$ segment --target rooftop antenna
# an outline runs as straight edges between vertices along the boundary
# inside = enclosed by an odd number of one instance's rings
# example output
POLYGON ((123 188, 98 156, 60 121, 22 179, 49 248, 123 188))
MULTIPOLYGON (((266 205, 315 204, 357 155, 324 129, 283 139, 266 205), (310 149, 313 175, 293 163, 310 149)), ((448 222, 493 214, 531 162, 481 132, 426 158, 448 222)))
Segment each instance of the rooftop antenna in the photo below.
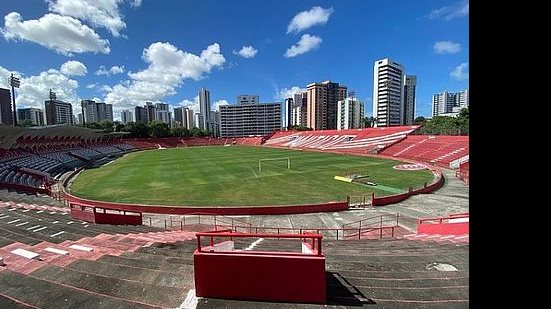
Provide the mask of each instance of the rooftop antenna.
POLYGON ((51 101, 53 101, 57 100, 57 98, 56 93, 51 90, 53 89, 49 89, 49 97, 51 101))

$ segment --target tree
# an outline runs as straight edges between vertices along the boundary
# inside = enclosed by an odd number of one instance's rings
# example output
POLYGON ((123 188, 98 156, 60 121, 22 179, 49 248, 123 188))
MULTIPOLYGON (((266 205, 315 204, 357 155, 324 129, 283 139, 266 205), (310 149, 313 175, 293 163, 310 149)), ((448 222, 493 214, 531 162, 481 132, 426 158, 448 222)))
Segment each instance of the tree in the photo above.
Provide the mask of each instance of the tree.
POLYGON ((125 126, 122 123, 118 121, 114 121, 113 124, 115 133, 116 132, 121 132, 125 126))
POLYGON ((19 120, 17 124, 18 126, 25 127, 29 127, 34 126, 31 120, 30 119, 26 119, 24 120, 19 120))
POLYGON ((190 131, 187 128, 183 127, 176 127, 171 130, 171 135, 175 137, 186 137, 191 136, 191 135, 190 131))
POLYGON ((104 133, 109 133, 113 132, 114 126, 113 127, 113 122, 109 120, 105 119, 103 120, 101 120, 98 125, 102 129, 104 133))
POLYGON ((150 129, 150 133, 152 137, 156 137, 157 138, 162 137, 166 137, 170 136, 170 129, 167 123, 166 123, 159 121, 154 121, 149 124, 150 129))
POLYGON ((195 127, 190 130, 190 132, 191 136, 195 137, 199 137, 208 136, 208 134, 207 130, 196 128, 198 127, 195 127))
POLYGON ((142 123, 128 122, 123 129, 123 131, 128 132, 130 132, 129 137, 140 138, 149 137, 149 130, 150 132, 148 125, 142 123))
POLYGON ((364 123, 365 127, 364 125, 365 128, 373 127, 375 123, 375 118, 371 116, 367 116, 363 118, 364 123))
POLYGON ((416 118, 415 117, 414 124, 422 124, 426 122, 428 120, 425 118, 426 117, 420 116, 416 118))

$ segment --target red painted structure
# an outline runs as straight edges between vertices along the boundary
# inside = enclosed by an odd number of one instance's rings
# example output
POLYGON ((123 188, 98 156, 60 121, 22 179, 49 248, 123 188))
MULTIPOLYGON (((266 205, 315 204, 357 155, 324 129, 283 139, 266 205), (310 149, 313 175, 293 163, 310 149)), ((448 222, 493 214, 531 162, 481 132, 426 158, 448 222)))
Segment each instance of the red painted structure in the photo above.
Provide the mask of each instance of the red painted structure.
POLYGON ((73 204, 70 204, 71 216, 72 218, 89 222, 102 224, 121 225, 142 225, 142 213, 121 211, 90 206, 85 206, 73 204))
POLYGON ((444 183, 444 178, 440 170, 435 169, 431 169, 435 177, 434 181, 430 184, 425 184, 425 186, 421 188, 415 189, 411 186, 408 192, 406 192, 394 195, 380 197, 376 197, 372 193, 372 206, 382 206, 399 202, 404 200, 413 195, 429 193, 442 187, 444 183))
POLYGON ((450 235, 458 235, 469 234, 469 213, 461 213, 457 214, 452 214, 445 217, 440 217, 419 219, 417 230, 417 234, 427 234, 450 235))
POLYGON ((210 233, 197 233, 198 248, 194 253, 194 269, 196 296, 203 297, 260 301, 292 302, 324 304, 326 300, 326 289, 325 258, 321 250, 321 244, 322 236, 318 234, 245 234, 222 232, 212 232, 210 233), (262 238, 312 239, 312 245, 305 244, 313 253, 276 252, 260 251, 215 251, 212 237, 241 238, 262 238), (211 237, 211 246, 201 248, 201 237, 211 237))

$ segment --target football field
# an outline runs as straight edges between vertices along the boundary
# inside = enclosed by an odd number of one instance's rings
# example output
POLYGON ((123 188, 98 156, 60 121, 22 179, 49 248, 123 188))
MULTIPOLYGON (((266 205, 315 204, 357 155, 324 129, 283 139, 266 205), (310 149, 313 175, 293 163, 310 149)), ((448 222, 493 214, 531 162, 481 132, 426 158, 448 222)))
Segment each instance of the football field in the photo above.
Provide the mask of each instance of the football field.
POLYGON ((430 170, 410 171, 403 171, 392 169, 399 161, 376 158, 260 147, 248 147, 238 146, 226 147, 211 146, 148 150, 131 153, 99 168, 86 170, 78 176, 71 186, 71 193, 77 196, 90 199, 115 202, 166 205, 199 206, 252 206, 321 203, 331 201, 344 201, 347 195, 370 195, 372 191, 378 196, 388 195, 407 190, 409 186, 417 187, 433 180, 433 174, 430 170), (367 176, 368 180, 379 186, 373 186, 337 181, 334 176, 348 173, 352 171, 360 171, 367 176), (259 169, 259 159, 290 158, 291 168, 288 169, 287 160, 263 160, 261 172, 259 169))

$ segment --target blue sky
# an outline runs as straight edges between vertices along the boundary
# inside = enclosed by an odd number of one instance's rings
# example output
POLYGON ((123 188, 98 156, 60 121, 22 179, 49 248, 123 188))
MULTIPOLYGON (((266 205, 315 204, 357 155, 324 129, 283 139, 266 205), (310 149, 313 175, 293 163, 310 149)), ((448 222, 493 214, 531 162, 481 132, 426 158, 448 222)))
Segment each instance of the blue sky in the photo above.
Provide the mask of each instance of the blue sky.
POLYGON ((285 95, 312 82, 330 80, 347 85, 366 104, 366 114, 372 115, 373 62, 386 56, 404 65, 407 74, 417 75, 417 98, 416 115, 429 116, 431 95, 444 90, 457 91, 468 88, 469 37, 468 14, 468 1, 418 0, 414 1, 362 0, 335 1, 255 0, 234 1, 216 0, 3 0, 0 9, 0 87, 6 87, 6 78, 12 71, 22 77, 22 84, 17 93, 19 106, 43 107, 49 88, 57 92, 58 98, 75 104, 81 100, 95 98, 114 105, 115 112, 138 105, 143 105, 146 100, 166 102, 172 105, 196 105, 197 90, 202 86, 210 90, 213 104, 233 104, 238 94, 258 94, 262 102, 281 101, 285 95))

